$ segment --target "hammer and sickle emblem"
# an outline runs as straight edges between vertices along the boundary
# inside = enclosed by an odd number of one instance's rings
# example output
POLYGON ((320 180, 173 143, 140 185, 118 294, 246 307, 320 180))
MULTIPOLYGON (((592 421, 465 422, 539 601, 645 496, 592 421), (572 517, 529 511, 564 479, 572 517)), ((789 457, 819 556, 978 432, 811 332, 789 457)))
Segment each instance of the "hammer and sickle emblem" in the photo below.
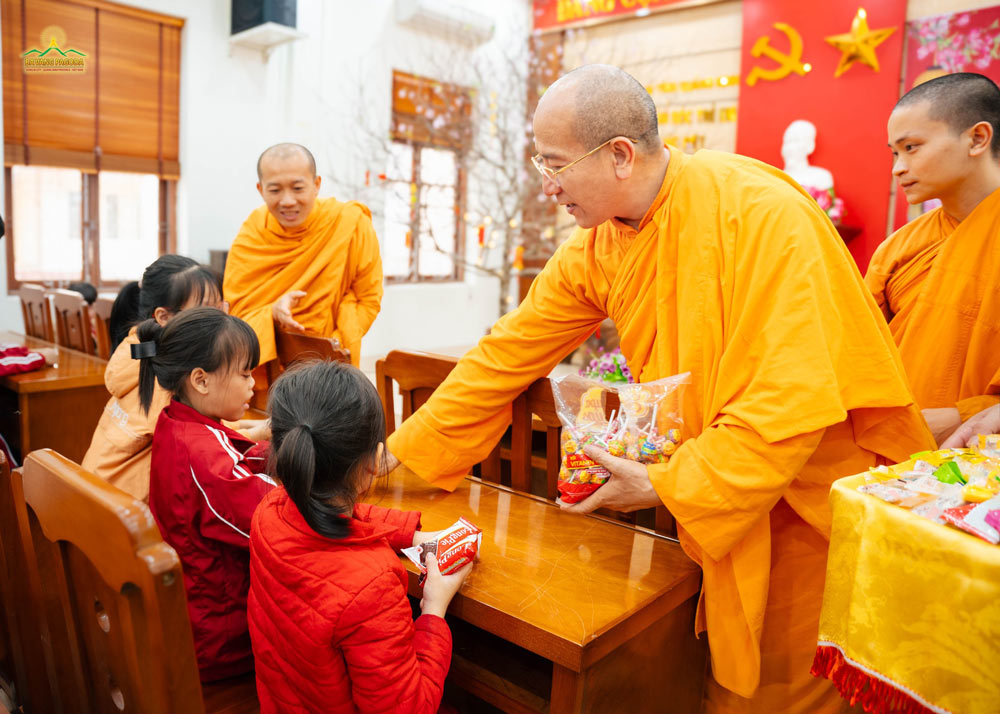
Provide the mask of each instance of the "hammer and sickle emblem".
POLYGON ((779 66, 773 69, 765 69, 755 65, 751 70, 746 81, 748 86, 754 86, 758 79, 763 79, 771 81, 782 79, 792 72, 804 77, 809 68, 801 62, 803 46, 801 35, 793 28, 784 22, 778 22, 772 26, 787 36, 790 46, 789 52, 786 54, 770 46, 770 38, 767 34, 757 39, 751 51, 752 56, 756 58, 764 55, 778 62, 779 66))

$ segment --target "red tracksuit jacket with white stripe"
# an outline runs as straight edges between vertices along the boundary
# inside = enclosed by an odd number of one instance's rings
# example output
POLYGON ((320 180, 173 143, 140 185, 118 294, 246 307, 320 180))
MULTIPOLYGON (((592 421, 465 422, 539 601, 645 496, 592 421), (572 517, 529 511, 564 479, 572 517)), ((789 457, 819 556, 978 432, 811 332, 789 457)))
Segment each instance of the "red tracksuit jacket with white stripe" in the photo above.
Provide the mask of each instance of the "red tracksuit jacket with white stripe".
POLYGON ((265 472, 269 442, 255 442, 173 399, 160 415, 153 434, 149 505, 165 541, 176 550, 182 563, 188 607, 201 679, 206 682, 252 671, 253 663, 247 620, 247 598, 249 587, 249 538, 251 518, 259 502, 275 485, 265 472))
POLYGON ((29 350, 21 346, 0 346, 0 376, 36 370, 45 366, 45 357, 40 353, 29 350))

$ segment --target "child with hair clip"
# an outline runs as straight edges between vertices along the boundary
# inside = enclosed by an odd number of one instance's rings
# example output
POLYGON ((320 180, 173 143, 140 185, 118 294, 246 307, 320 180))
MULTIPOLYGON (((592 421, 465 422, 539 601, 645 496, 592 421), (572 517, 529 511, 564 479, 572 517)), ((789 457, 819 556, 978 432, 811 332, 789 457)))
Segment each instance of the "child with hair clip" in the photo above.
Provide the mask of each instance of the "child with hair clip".
POLYGON ((139 397, 142 410, 150 409, 156 382, 173 397, 160 414, 153 434, 149 505, 165 541, 175 549, 181 560, 196 654, 202 682, 212 681, 252 671, 253 661, 245 611, 249 583, 249 537, 251 516, 262 498, 275 486, 266 472, 268 442, 258 443, 223 425, 222 420, 237 420, 247 408, 254 382, 251 373, 259 361, 259 343, 250 325, 215 308, 200 307, 186 310, 162 327, 154 318, 141 323, 136 333, 140 341, 131 348, 133 357, 140 360, 139 397))
MULTIPOLYGON (((221 280, 217 273, 187 257, 169 254, 160 257, 145 269, 141 283, 133 282, 123 287, 115 301, 110 327, 116 346, 105 370, 105 383, 111 396, 102 414, 82 464, 84 468, 140 500, 148 499, 152 433, 160 412, 171 398, 167 391, 155 384, 149 410, 140 409, 138 392, 139 364, 131 359, 130 346, 137 343, 136 324, 151 318, 163 327, 184 309, 204 305, 223 307, 221 280)), ((256 439, 268 438, 262 421, 259 427, 246 429, 247 436, 256 439)), ((250 427, 254 423, 240 422, 239 427, 250 427)))
POLYGON ((451 575, 441 576, 435 558, 429 554, 420 615, 415 622, 407 596, 407 574, 396 552, 431 539, 435 534, 418 532, 420 514, 358 503, 380 469, 384 453, 385 422, 379 397, 372 383, 357 369, 341 363, 319 362, 288 370, 271 387, 269 401, 272 435, 271 468, 280 484, 259 506, 251 526, 251 587, 247 612, 256 663, 257 690, 262 712, 389 712, 432 713, 439 710, 452 647, 450 630, 443 618, 449 604, 470 571, 471 564, 451 575))

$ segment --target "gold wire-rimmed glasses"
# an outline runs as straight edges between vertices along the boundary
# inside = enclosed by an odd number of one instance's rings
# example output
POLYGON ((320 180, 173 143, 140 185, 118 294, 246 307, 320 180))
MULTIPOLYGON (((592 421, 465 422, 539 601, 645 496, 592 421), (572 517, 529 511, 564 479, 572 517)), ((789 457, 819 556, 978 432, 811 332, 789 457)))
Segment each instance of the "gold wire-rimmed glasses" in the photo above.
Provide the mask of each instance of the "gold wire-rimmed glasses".
POLYGON ((561 173, 587 158, 612 142, 619 138, 624 138, 635 144, 636 140, 618 135, 609 139, 575 160, 558 169, 552 169, 544 164, 544 159, 541 154, 537 154, 531 157, 532 163, 541 175, 558 185, 559 181, 556 177, 561 173))

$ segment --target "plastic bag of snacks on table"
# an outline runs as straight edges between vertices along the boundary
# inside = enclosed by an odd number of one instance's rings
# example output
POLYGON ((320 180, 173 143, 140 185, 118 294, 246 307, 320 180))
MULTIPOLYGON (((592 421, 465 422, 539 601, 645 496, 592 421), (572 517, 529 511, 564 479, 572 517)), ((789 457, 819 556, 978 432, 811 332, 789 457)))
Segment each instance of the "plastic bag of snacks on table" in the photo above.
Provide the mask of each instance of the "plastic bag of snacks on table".
POLYGON ((868 482, 857 489, 912 511, 916 514, 938 523, 955 526, 993 544, 1000 544, 1000 435, 979 436, 979 445, 973 448, 945 449, 914 454, 909 461, 892 466, 881 466, 870 470, 868 482))
POLYGON ((681 440, 680 398, 683 386, 689 382, 689 372, 644 384, 617 384, 571 375, 551 380, 557 413, 563 426, 561 441, 561 465, 557 483, 561 503, 575 503, 588 497, 608 480, 610 473, 584 453, 583 447, 589 443, 606 450, 612 455, 646 464, 665 463, 676 450, 681 440), (608 414, 606 408, 608 392, 617 393, 620 407, 608 414))

